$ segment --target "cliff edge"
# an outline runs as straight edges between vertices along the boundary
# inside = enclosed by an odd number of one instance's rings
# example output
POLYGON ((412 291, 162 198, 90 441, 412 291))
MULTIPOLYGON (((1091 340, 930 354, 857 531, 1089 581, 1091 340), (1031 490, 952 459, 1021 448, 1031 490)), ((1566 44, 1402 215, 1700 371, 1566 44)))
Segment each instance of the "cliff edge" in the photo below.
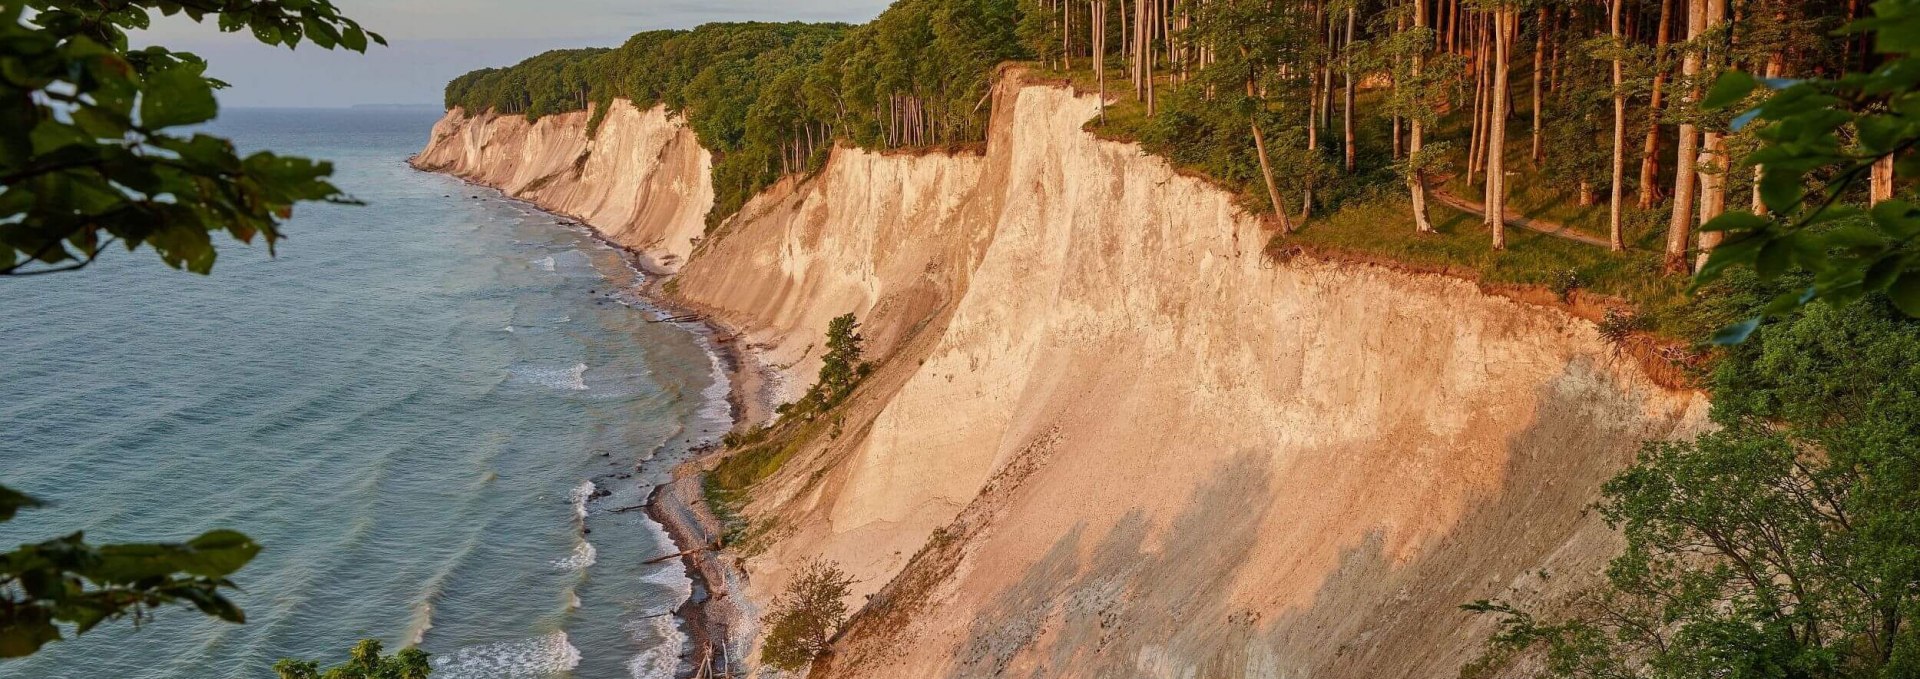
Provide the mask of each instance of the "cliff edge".
POLYGON ((1478 651, 1493 622, 1457 610, 1480 597, 1549 603, 1594 580, 1620 539, 1585 509, 1645 440, 1689 436, 1706 426, 1704 396, 1663 387, 1609 347, 1586 320, 1486 293, 1467 280, 1301 257, 1279 262, 1262 254, 1270 235, 1223 192, 1128 144, 1102 140, 1082 130, 1097 101, 1063 88, 1023 83, 1015 71, 997 87, 985 153, 880 154, 841 147, 815 176, 779 183, 703 239, 691 211, 705 162, 662 111, 629 112, 637 126, 603 127, 591 143, 561 115, 534 124, 450 113, 420 161, 581 217, 621 243, 672 258, 675 300, 728 324, 788 378, 787 398, 813 380, 827 319, 851 311, 861 319, 877 369, 816 437, 755 488, 743 514, 760 532, 743 556, 756 601, 780 591, 791 568, 816 555, 837 561, 860 581, 848 603, 861 610, 814 676, 875 677, 1453 677, 1478 651), (668 148, 652 162, 567 175, 580 148, 589 169, 607 149, 668 148))

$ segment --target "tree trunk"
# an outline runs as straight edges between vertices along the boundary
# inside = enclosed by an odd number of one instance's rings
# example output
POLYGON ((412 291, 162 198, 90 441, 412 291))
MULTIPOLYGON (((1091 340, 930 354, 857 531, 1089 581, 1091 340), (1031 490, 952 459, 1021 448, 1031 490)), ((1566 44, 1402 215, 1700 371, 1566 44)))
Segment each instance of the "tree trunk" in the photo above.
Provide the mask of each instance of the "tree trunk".
MULTIPOLYGON (((1752 187, 1750 199, 1751 211, 1755 214, 1761 216, 1767 216, 1769 211, 1762 198, 1760 187, 1764 172, 1764 167, 1756 163, 1752 170, 1752 187)), ((1782 54, 1775 52, 1769 56, 1765 72, 1765 77, 1770 79, 1780 77, 1782 65, 1782 54)))
POLYGON ((1475 46, 1471 66, 1474 71, 1475 90, 1470 137, 1467 180, 1470 184, 1481 168, 1484 158, 1487 100, 1488 89, 1485 69, 1488 61, 1485 54, 1486 40, 1485 32, 1476 26, 1474 38, 1475 46))
POLYGON ((1648 128, 1644 144, 1639 183, 1638 204, 1641 209, 1651 209, 1660 199, 1657 180, 1659 166, 1660 128, 1659 117, 1663 102, 1664 86, 1667 79, 1667 66, 1665 60, 1665 53, 1671 34, 1672 0, 1662 0, 1656 38, 1656 65, 1648 109, 1648 128))
POLYGON ((1486 214, 1492 230, 1492 246, 1494 250, 1504 250, 1506 246, 1505 221, 1506 182, 1504 165, 1506 126, 1506 116, 1501 114, 1506 110, 1511 46, 1517 24, 1517 10, 1511 7, 1502 7, 1495 12, 1495 46, 1494 81, 1492 89, 1493 102, 1489 109, 1491 116, 1488 137, 1487 173, 1488 183, 1486 214))
POLYGON ((1351 173, 1355 171, 1356 161, 1354 118, 1355 88, 1353 77, 1351 48, 1354 37, 1356 14, 1355 6, 1351 4, 1347 8, 1344 44, 1344 74, 1345 84, 1343 113, 1345 166, 1346 172, 1351 173))
POLYGON ((1870 205, 1876 205, 1881 202, 1892 198, 1894 194, 1894 182, 1895 178, 1893 156, 1889 154, 1876 160, 1871 167, 1869 189, 1870 205))
POLYGON ((1250 124, 1251 132, 1255 142, 1265 185, 1275 216, 1279 220, 1282 234, 1292 233, 1293 227, 1282 202, 1274 180, 1262 133, 1256 120, 1250 124))
POLYGON ((1102 122, 1106 122, 1106 88, 1105 47, 1106 29, 1106 0, 1090 0, 1090 7, 1094 14, 1090 23, 1092 27, 1092 41, 1094 49, 1092 60, 1097 76, 1099 95, 1099 115, 1102 122))
POLYGON ((1531 149, 1531 160, 1536 169, 1543 163, 1542 133, 1542 86, 1546 75, 1544 71, 1549 8, 1544 5, 1539 8, 1537 15, 1536 40, 1533 65, 1531 122, 1532 126, 1531 149))
MULTIPOLYGON (((1423 143, 1423 122, 1417 104, 1415 115, 1411 115, 1408 146, 1408 155, 1411 165, 1407 179, 1417 233, 1430 233, 1434 231, 1428 215, 1423 172, 1419 164, 1423 143)), ((1421 87, 1420 76, 1424 58, 1430 47, 1423 38, 1422 43, 1413 55, 1411 69, 1415 87, 1421 87)), ((1414 24, 1416 31, 1424 32, 1427 20, 1426 0, 1414 0, 1414 24)), ((1417 100, 1423 101, 1425 97, 1416 91, 1417 100)))
MULTIPOLYGON (((1697 177, 1695 170, 1699 140, 1696 127, 1688 122, 1678 125, 1675 186, 1665 257, 1665 269, 1671 273, 1691 273, 1687 257, 1694 214, 1694 205, 1697 177)), ((1707 0, 1688 0, 1688 35, 1690 40, 1698 37, 1704 32, 1707 0)), ((1700 69, 1701 61, 1699 53, 1690 48, 1683 59, 1682 74, 1690 84, 1700 69)), ((1691 109, 1695 96, 1691 87, 1683 96, 1683 105, 1691 109)))
MULTIPOLYGON (((1703 225, 1725 212, 1725 202, 1727 171, 1724 147, 1724 133, 1715 129, 1705 132, 1700 164, 1697 170, 1699 181, 1699 223, 1703 225)), ((1707 0, 1705 23, 1707 31, 1717 30, 1725 23, 1727 15, 1727 0, 1707 0)), ((1720 232, 1700 231, 1698 237, 1699 252, 1696 267, 1703 266, 1709 254, 1722 240, 1724 234, 1720 232)), ((1711 63, 1712 70, 1719 71, 1728 57, 1723 50, 1716 50, 1710 63, 1703 58, 1703 66, 1711 63)))
MULTIPOLYGON (((1612 165, 1609 213, 1609 245, 1612 252, 1621 252, 1625 250, 1622 221, 1622 207, 1625 160, 1624 152, 1626 135, 1625 118, 1626 102, 1623 87, 1623 67, 1617 52, 1611 63, 1611 80, 1613 87, 1614 128, 1612 143, 1612 165)), ((1616 42, 1616 49, 1623 48, 1624 44, 1621 34, 1621 9, 1626 0, 1609 0, 1608 6, 1610 33, 1616 42)))

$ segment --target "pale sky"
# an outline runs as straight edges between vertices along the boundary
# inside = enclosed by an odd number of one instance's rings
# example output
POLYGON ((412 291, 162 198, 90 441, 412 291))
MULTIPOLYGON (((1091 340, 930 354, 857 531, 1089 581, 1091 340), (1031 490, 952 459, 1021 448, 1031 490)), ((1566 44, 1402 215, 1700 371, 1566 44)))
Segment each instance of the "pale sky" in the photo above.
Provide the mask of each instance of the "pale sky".
POLYGON ((344 13, 389 39, 390 47, 371 46, 365 55, 339 50, 268 48, 253 41, 248 33, 222 34, 212 27, 183 20, 160 21, 142 40, 200 54, 210 61, 209 73, 233 85, 220 96, 226 106, 348 106, 362 104, 440 104, 444 84, 454 76, 480 67, 505 66, 548 49, 617 45, 635 32, 664 28, 687 28, 713 21, 824 21, 865 22, 879 13, 890 0, 784 0, 777 2, 745 0, 334 0, 344 13))

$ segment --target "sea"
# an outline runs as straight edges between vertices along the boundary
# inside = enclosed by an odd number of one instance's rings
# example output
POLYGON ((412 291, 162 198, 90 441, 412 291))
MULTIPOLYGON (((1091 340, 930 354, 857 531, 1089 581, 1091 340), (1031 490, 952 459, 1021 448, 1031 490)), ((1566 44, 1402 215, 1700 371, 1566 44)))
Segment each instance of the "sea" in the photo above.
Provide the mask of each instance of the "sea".
POLYGON ((0 677, 11 679, 165 679, 268 678, 281 657, 339 663, 356 640, 372 638, 393 649, 414 644, 432 654, 435 679, 665 678, 673 676, 687 642, 673 611, 692 588, 679 559, 645 563, 676 549, 639 506, 689 449, 719 437, 729 427, 725 375, 705 336, 672 322, 635 293, 643 277, 628 255, 576 224, 455 178, 413 170, 404 161, 424 144, 439 112, 425 109, 226 110, 208 127, 243 147, 331 160, 337 185, 365 205, 302 204, 276 252, 223 239, 210 277, 167 269, 151 251, 114 251, 83 271, 0 281, 0 482, 48 503, 0 526, 0 550, 81 531, 93 542, 180 541, 212 529, 238 529, 265 547, 235 578, 245 624, 217 622, 186 608, 161 608, 147 621, 113 621, 22 659, 0 661, 0 677))

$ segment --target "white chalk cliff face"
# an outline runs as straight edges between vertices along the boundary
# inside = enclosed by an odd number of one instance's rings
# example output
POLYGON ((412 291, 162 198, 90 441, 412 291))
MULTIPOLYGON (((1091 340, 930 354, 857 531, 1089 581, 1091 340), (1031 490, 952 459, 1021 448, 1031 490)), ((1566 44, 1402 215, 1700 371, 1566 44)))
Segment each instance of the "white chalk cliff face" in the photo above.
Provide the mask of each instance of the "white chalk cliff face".
MULTIPOLYGON (((1097 102, 1059 87, 1023 84, 1014 73, 998 88, 985 155, 881 154, 840 148, 817 176, 775 186, 700 244, 680 270, 674 294, 741 330, 800 390, 813 380, 827 318, 857 312, 879 367, 825 435, 755 490, 749 518, 772 529, 762 551, 746 560, 757 601, 779 590, 792 567, 815 555, 836 560, 861 581, 849 603, 864 607, 825 672, 847 677, 1453 677, 1477 652, 1491 625, 1456 608, 1480 597, 1547 603, 1591 582, 1619 540, 1584 509, 1645 440, 1691 435, 1705 425, 1705 399, 1659 386, 1629 360, 1616 358, 1588 321, 1482 292, 1469 281, 1367 265, 1262 256, 1271 234, 1234 207, 1231 196, 1128 144, 1100 140, 1082 130, 1097 102)), ((471 177, 509 172, 465 156, 445 160, 471 177)), ((473 124, 450 119, 436 135, 469 136, 473 124)), ((667 233, 663 227, 614 223, 609 232, 667 233)))
POLYGON ((673 270, 683 263, 703 230, 714 199, 710 179, 711 157, 678 116, 669 116, 660 105, 643 111, 623 100, 615 101, 592 138, 587 137, 588 112, 548 116, 530 124, 523 116, 486 115, 472 118, 456 108, 435 125, 427 147, 412 160, 417 167, 453 174, 589 223, 609 238, 641 252, 656 269, 673 270))

